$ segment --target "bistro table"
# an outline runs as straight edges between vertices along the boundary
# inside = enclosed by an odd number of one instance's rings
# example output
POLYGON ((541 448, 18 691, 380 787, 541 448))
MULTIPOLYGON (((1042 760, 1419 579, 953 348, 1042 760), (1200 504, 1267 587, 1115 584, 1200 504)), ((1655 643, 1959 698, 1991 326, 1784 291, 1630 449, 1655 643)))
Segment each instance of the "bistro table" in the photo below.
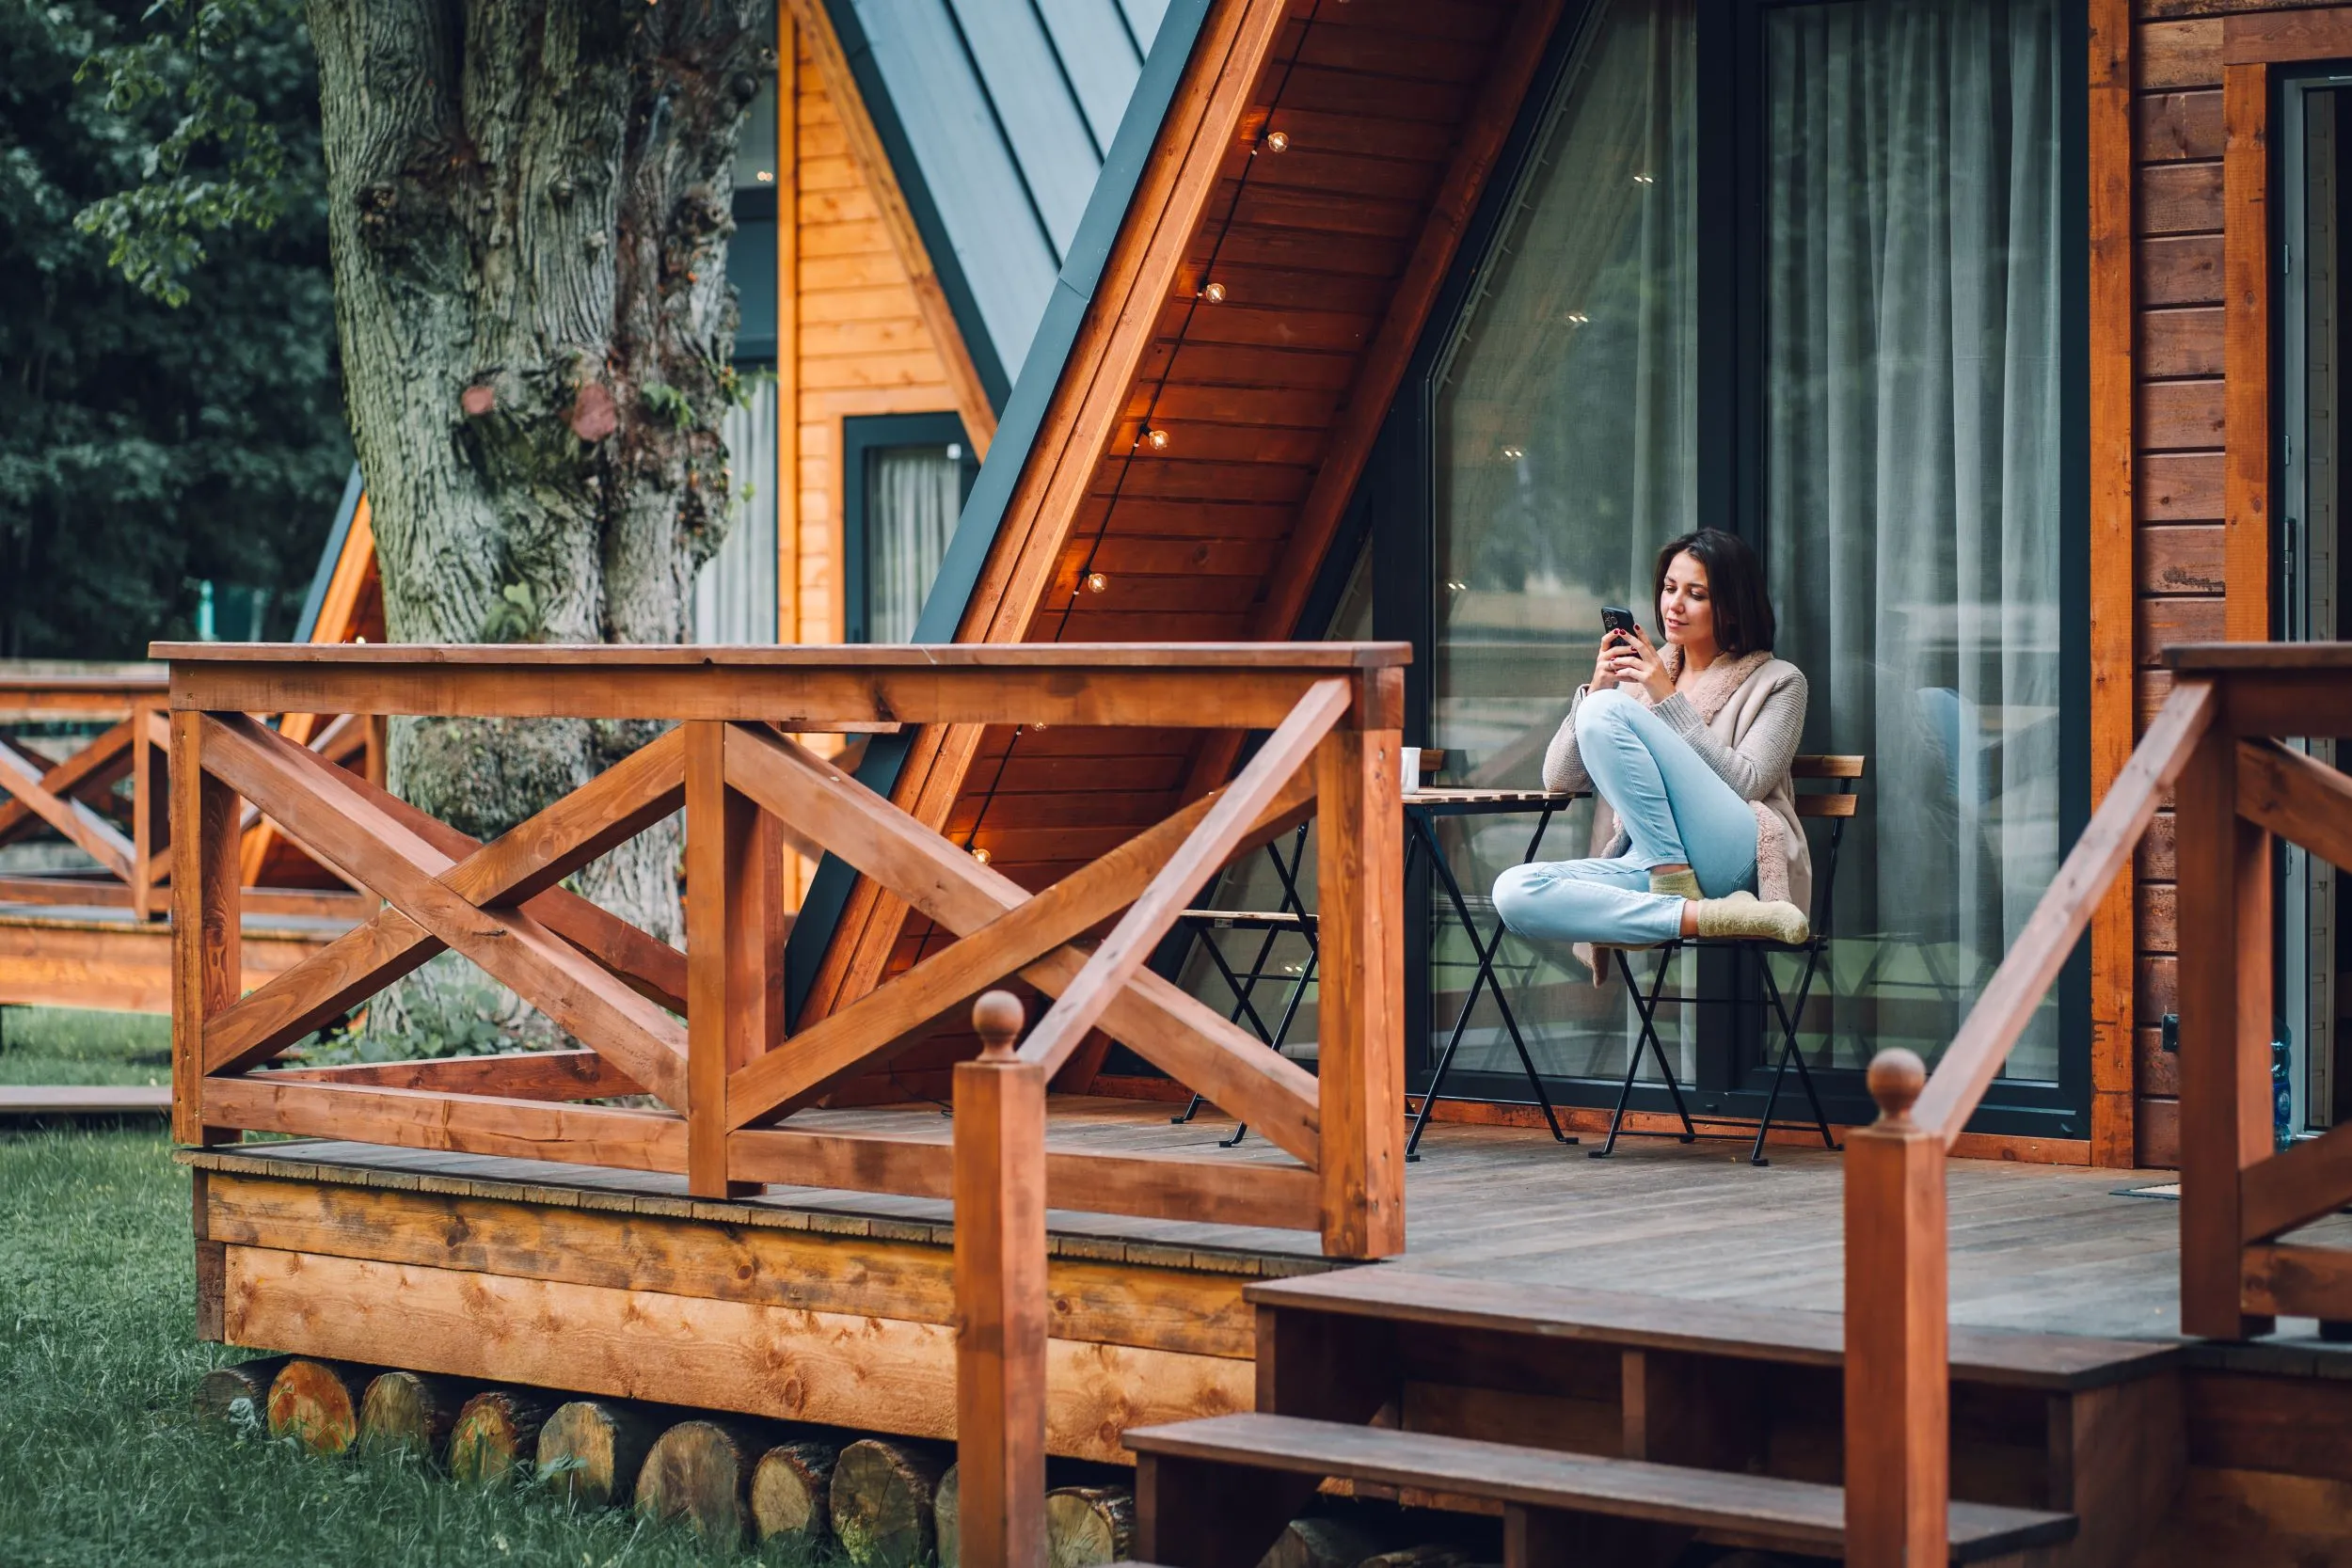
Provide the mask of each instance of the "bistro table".
POLYGON ((1438 818, 1534 814, 1537 819, 1520 863, 1534 861, 1555 814, 1588 792, 1424 786, 1406 792, 1401 797, 1406 831, 1405 874, 1409 883, 1416 856, 1424 853, 1476 957, 1475 974, 1413 1119, 1406 1148, 1407 1161, 1418 1161, 1418 1144, 1452 1066, 1482 989, 1488 989, 1523 1068, 1527 1081, 1556 1141, 1571 1145, 1578 1143, 1562 1127, 1493 967, 1505 931, 1499 916, 1485 937, 1437 835, 1438 818))

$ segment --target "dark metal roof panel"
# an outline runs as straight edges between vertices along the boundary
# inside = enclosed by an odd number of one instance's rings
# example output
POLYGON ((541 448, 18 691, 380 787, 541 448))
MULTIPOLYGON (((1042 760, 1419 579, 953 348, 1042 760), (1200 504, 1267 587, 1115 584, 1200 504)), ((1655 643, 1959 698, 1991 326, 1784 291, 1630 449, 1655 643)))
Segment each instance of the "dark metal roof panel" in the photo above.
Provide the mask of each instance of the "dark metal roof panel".
POLYGON ((827 0, 836 29, 991 397, 1001 408, 1046 311, 1057 276, 1079 239, 1087 207, 1167 6, 1167 0, 827 0))

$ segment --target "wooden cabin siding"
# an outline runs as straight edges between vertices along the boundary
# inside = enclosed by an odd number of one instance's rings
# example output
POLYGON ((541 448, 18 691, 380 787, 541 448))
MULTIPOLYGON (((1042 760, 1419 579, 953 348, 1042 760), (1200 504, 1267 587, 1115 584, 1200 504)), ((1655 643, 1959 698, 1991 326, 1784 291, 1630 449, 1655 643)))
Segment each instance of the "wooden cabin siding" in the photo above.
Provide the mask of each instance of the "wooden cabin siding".
MULTIPOLYGON (((1403 369, 1403 354, 1375 351, 1414 341, 1502 131, 1511 122, 1558 8, 1555 0, 1456 0, 1440 8, 1381 0, 1319 7, 1293 4, 1274 41, 1079 495, 1057 515, 1028 475, 1002 532, 964 633, 999 641, 1222 641, 1287 636, 1303 577, 1312 576, 1403 369), (1249 152, 1257 136, 1278 128, 1291 139, 1288 150, 1249 152), (1143 442, 1148 429, 1168 432, 1164 451, 1143 442), (1200 297, 1209 281, 1225 286, 1222 304, 1200 297)), ((1041 887, 1161 818, 1221 775, 1233 740, 1195 732, 1041 735, 989 729, 961 759, 948 744, 929 777, 901 780, 901 800, 931 799, 933 817, 1024 886, 1041 887)), ((821 1002, 854 996, 925 952, 930 927, 872 897, 853 900, 817 994, 821 1002)), ((940 1093, 942 1067, 971 1044, 958 1034, 898 1061, 898 1088, 940 1093)), ((1129 230, 1153 219, 1139 198, 1129 230)))

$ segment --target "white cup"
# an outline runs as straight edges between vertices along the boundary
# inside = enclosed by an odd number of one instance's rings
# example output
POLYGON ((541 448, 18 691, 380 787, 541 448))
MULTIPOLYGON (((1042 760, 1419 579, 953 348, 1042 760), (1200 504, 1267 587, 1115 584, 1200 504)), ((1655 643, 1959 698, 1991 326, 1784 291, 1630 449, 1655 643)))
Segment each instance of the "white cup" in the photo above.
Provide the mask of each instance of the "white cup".
POLYGON ((1421 748, 1407 745, 1400 749, 1400 779, 1402 792, 1408 794, 1417 791, 1421 786, 1421 748))

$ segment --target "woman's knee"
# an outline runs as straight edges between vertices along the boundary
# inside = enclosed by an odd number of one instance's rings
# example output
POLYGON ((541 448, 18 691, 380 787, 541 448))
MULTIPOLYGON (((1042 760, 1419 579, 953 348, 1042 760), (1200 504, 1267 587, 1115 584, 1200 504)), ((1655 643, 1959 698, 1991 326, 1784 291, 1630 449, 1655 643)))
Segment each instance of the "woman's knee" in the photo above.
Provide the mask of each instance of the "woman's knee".
POLYGON ((1498 876, 1492 890, 1492 899, 1498 915, 1508 928, 1520 930, 1527 916, 1534 907, 1538 891, 1554 879, 1548 866, 1540 862, 1509 867, 1498 876))
POLYGON ((1576 731, 1581 743, 1589 735, 1597 734, 1604 728, 1622 729, 1629 725, 1640 705, 1620 689, 1612 688, 1588 691, 1577 707, 1575 715, 1576 731))

